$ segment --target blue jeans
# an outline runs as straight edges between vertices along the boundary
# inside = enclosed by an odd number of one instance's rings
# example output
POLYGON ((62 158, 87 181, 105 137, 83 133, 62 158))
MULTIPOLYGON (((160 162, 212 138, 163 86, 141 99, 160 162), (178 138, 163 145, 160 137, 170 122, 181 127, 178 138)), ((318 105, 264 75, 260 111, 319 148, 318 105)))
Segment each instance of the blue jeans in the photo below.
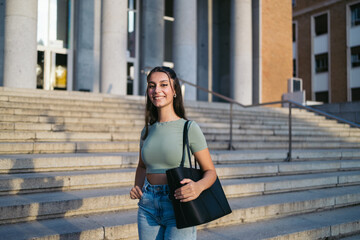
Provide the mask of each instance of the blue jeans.
POLYGON ((139 208, 138 213, 138 231, 140 240, 166 240, 170 239, 175 240, 196 240, 196 227, 192 227, 181 229, 177 229, 176 224, 173 207, 171 201, 168 196, 169 194, 169 190, 168 185, 151 185, 145 177, 145 182, 142 190, 143 194, 138 204, 139 208))

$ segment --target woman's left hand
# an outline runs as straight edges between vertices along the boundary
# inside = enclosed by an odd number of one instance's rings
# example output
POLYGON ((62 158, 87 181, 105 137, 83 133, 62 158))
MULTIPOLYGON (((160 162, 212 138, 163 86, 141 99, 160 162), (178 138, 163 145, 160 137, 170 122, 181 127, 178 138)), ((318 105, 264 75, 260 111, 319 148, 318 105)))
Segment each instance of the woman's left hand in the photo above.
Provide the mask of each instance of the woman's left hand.
POLYGON ((175 199, 181 200, 179 201, 181 202, 188 202, 195 199, 200 195, 203 190, 200 185, 200 184, 190 179, 183 179, 180 183, 185 185, 175 190, 175 194, 174 195, 175 199))

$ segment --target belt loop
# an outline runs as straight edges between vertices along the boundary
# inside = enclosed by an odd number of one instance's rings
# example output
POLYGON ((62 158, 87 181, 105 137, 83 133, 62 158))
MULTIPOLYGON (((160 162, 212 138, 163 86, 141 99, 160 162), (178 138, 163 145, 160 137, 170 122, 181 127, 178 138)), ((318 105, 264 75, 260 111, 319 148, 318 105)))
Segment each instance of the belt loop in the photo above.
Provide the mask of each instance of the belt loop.
POLYGON ((148 189, 149 184, 150 185, 146 177, 145 176, 144 186, 143 187, 146 192, 148 189))

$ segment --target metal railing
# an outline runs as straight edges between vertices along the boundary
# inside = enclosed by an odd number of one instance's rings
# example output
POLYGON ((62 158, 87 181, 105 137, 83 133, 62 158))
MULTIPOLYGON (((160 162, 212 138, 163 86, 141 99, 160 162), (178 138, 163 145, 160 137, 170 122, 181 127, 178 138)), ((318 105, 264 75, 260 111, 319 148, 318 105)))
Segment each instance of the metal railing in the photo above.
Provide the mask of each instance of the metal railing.
MULTIPOLYGON (((206 92, 226 101, 230 103, 230 133, 229 146, 229 150, 236 150, 233 146, 233 104, 240 106, 244 108, 256 107, 269 105, 282 104, 287 103, 289 111, 288 114, 288 127, 289 135, 288 133, 289 138, 288 143, 288 152, 285 161, 291 161, 292 155, 292 104, 298 108, 307 110, 334 120, 350 125, 351 127, 360 128, 360 124, 355 123, 347 120, 319 110, 301 104, 291 100, 285 100, 269 102, 257 104, 249 105, 244 105, 230 98, 195 84, 182 79, 178 80, 183 83, 194 87, 202 91, 206 92)), ((148 72, 142 70, 141 72, 145 74, 148 72)), ((146 67, 145 69, 151 69, 146 67)))

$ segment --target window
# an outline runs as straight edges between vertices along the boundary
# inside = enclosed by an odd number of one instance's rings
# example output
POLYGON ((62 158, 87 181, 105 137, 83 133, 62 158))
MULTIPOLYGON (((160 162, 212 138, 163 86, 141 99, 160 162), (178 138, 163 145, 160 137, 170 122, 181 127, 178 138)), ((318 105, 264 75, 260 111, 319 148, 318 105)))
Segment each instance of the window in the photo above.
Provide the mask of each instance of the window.
POLYGON ((64 54, 57 53, 55 56, 56 65, 55 70, 55 82, 54 89, 62 90, 66 90, 67 68, 67 56, 68 55, 64 54))
POLYGON ((315 55, 315 72, 318 73, 327 72, 328 70, 328 53, 325 53, 321 54, 315 55))
POLYGON ((293 92, 297 92, 302 91, 302 80, 300 79, 293 79, 293 92))
POLYGON ((352 47, 351 50, 351 66, 354 67, 360 67, 360 46, 355 46, 357 47, 352 47))
POLYGON ((353 5, 350 7, 351 11, 351 26, 355 26, 360 25, 360 3, 353 5))
POLYGON ((323 91, 325 92, 316 92, 315 95, 315 101, 323 102, 324 103, 328 103, 328 91, 323 91))
POLYGON ((296 0, 292 0, 292 7, 295 7, 296 5, 296 0))
POLYGON ((296 42, 296 25, 294 22, 292 25, 292 30, 293 42, 296 42))
POLYGON ((297 71, 296 66, 296 59, 293 59, 293 77, 296 77, 297 75, 296 69, 297 71))
POLYGON ((165 30, 164 35, 165 39, 164 44, 165 44, 164 49, 164 61, 167 62, 173 62, 173 54, 172 50, 173 36, 173 25, 174 21, 173 8, 173 0, 165 0, 164 25, 165 30))
POLYGON ((134 81, 135 76, 134 75, 134 63, 130 62, 127 62, 127 95, 133 95, 134 81))
POLYGON ((360 101, 360 88, 353 88, 351 89, 352 97, 352 101, 360 101))
POLYGON ((128 53, 131 58, 134 58, 136 55, 136 16, 137 12, 136 5, 136 0, 129 0, 128 3, 128 19, 127 24, 128 22, 127 28, 128 32, 127 43, 127 47, 128 53))
POLYGON ((137 73, 138 65, 138 48, 137 44, 138 40, 139 25, 138 18, 139 20, 138 0, 128 0, 127 19, 127 57, 126 55, 127 63, 127 95, 131 95, 138 94, 138 77, 137 73))
POLYGON ((315 32, 316 36, 328 33, 328 29, 327 14, 323 14, 314 18, 315 22, 315 32))
POLYGON ((72 29, 71 25, 72 7, 73 1, 69 0, 59 0, 55 1, 51 0, 38 0, 37 25, 37 46, 38 54, 36 70, 37 74, 37 88, 41 89, 52 90, 56 89, 61 90, 66 90, 67 86, 67 82, 71 82, 71 76, 66 73, 73 67, 68 61, 68 57, 71 57, 72 50, 71 47, 73 43, 70 40, 72 29))

